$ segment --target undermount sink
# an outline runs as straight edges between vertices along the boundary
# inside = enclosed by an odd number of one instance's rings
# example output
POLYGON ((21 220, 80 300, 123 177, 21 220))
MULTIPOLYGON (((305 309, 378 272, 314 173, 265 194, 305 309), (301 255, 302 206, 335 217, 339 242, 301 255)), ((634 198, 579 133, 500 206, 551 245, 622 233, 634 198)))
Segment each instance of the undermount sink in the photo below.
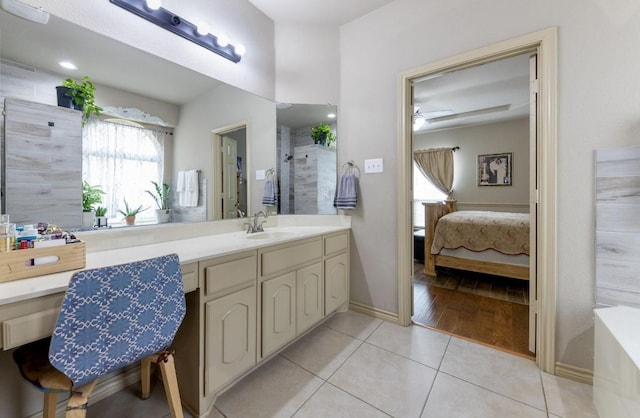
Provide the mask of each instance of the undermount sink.
POLYGON ((246 239, 270 240, 283 239, 290 237, 294 237, 295 233, 290 231, 266 231, 262 232, 252 233, 246 235, 246 239))

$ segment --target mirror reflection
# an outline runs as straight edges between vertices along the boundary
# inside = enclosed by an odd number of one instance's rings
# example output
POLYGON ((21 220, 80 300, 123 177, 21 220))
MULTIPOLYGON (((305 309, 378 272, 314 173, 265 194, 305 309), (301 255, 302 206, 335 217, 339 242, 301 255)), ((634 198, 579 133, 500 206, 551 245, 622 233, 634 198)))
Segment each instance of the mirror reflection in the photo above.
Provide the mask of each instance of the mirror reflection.
POLYGON ((335 193, 337 160, 336 155, 337 107, 333 105, 320 105, 277 103, 277 124, 278 128, 277 147, 277 168, 280 175, 280 205, 279 212, 283 214, 337 214, 336 209, 333 204, 335 193))
MULTIPOLYGON (((92 118, 80 132, 82 144, 81 173, 60 168, 73 165, 62 158, 49 158, 41 147, 40 154, 26 158, 18 152, 4 155, 2 166, 2 212, 11 214, 15 223, 47 222, 70 228, 82 226, 82 180, 104 192, 91 209, 103 208, 108 226, 124 225, 125 214, 141 208, 136 217, 136 225, 163 222, 160 213, 170 208, 170 222, 204 221, 234 217, 263 210, 262 199, 264 182, 257 173, 271 169, 281 170, 281 157, 276 155, 276 110, 272 102, 52 16, 46 26, 28 22, 0 10, 0 52, 2 60, 0 71, 0 93, 3 105, 5 98, 57 107, 56 88, 68 77, 79 81, 87 74, 95 87, 95 101, 104 110, 99 118, 92 118), (123 138, 130 138, 132 132, 150 145, 140 150, 132 150, 123 138), (72 61, 79 69, 70 71, 57 65, 60 60, 72 61), (65 187, 57 188, 47 185, 55 177, 59 177, 65 187), (9 171, 7 161, 21 162, 17 170, 9 171), (30 195, 11 197, 16 190, 28 190, 30 195), (223 158, 223 150, 235 147, 235 154, 223 158), (61 171, 54 176, 50 167, 54 165, 61 171), (168 190, 168 200, 161 194, 168 190)), ((325 213, 322 209, 294 211, 284 204, 288 213, 325 213)), ((24 132, 17 132, 16 137, 22 142, 30 135, 24 132)), ((53 137, 57 128, 44 129, 53 137)), ((283 152, 293 156, 295 146, 283 152)), ((287 195, 287 203, 295 201, 291 195, 287 195)), ((38 131, 37 127, 31 126, 27 130, 38 131)), ((335 184, 335 176, 330 177, 330 183, 335 184)), ((301 129, 297 124, 289 129, 301 129)))

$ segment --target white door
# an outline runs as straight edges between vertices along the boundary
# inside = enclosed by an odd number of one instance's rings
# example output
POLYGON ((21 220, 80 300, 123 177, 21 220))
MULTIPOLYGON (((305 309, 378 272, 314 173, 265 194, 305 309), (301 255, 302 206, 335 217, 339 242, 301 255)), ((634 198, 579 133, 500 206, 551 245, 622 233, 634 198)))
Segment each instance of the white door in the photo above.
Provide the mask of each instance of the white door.
POLYGON ((538 204, 538 177, 539 173, 538 166, 538 86, 537 55, 535 54, 530 57, 530 140, 530 182, 529 193, 530 197, 529 201, 530 213, 530 261, 529 284, 529 351, 536 354, 537 310, 537 256, 536 252, 537 244, 537 226, 538 204))
POLYGON ((222 192, 222 197, 223 219, 237 218, 238 200, 238 180, 237 157, 237 141, 224 135, 222 141, 222 192))

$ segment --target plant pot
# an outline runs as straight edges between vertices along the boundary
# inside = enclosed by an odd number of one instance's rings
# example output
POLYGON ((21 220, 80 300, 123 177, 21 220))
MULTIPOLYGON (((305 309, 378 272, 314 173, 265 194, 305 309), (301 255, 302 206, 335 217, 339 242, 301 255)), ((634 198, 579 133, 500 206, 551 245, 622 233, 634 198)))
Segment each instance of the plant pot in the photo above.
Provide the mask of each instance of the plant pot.
POLYGON ((60 86, 56 86, 57 98, 57 106, 62 107, 74 109, 74 105, 73 100, 70 94, 71 94, 72 89, 68 87, 60 86))
POLYGON ((166 223, 170 222, 171 210, 172 209, 161 209, 155 211, 157 222, 158 223, 166 223))
POLYGON ((95 212, 91 211, 93 212, 83 212, 82 215, 82 224, 83 228, 93 228, 95 221, 95 212))
POLYGON ((125 216, 125 221, 126 225, 132 226, 130 225, 135 225, 136 216, 127 216, 126 218, 125 216))
POLYGON ((107 217, 103 216, 101 216, 95 218, 95 226, 100 228, 101 227, 107 227, 108 225, 107 217))

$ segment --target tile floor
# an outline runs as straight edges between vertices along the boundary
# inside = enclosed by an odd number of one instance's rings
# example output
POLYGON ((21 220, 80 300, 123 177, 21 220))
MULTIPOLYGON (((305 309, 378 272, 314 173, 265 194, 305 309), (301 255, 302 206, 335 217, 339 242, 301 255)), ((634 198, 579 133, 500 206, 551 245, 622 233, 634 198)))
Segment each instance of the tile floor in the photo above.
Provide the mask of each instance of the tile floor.
MULTIPOLYGON (((598 416, 592 404, 591 387, 541 372, 532 361, 417 326, 401 327, 350 311, 335 316, 255 371, 219 397, 209 418, 299 417, 411 417, 482 418, 517 417, 586 418, 598 416)), ((161 384, 156 382, 151 399, 144 401, 138 400, 139 385, 135 385, 89 407, 88 418, 124 416, 128 418, 169 416, 161 384)))

